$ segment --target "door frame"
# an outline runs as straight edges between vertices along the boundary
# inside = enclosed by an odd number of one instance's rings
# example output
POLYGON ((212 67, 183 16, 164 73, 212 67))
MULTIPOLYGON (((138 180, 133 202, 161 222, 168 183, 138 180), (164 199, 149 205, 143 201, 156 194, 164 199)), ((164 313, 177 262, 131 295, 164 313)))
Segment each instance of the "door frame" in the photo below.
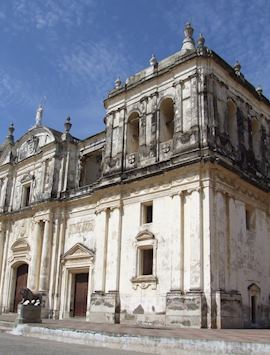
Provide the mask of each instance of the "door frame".
POLYGON ((27 279, 25 287, 27 287, 29 272, 29 264, 25 262, 23 262, 16 266, 16 268, 14 268, 14 276, 15 274, 13 285, 13 303, 12 312, 14 313, 18 312, 14 310, 15 306, 15 302, 16 292, 18 276, 18 268, 24 265, 27 265, 27 279))
POLYGON ((93 277, 92 277, 94 262, 94 252, 89 249, 83 245, 79 243, 77 243, 63 255, 61 262, 62 262, 62 278, 60 296, 60 309, 59 318, 64 319, 73 318, 74 296, 75 274, 80 273, 88 273, 88 291, 86 315, 86 320, 88 319, 90 310, 91 292, 92 288, 92 283, 93 277))
POLYGON ((14 312, 14 308, 15 296, 17 277, 17 270, 21 265, 26 264, 28 265, 27 286, 26 284, 26 288, 27 287, 29 278, 29 263, 25 260, 21 260, 23 261, 18 261, 11 265, 10 276, 10 285, 9 290, 10 288, 9 297, 9 312, 15 313, 14 312))
MULTIPOLYGON (((70 313, 70 317, 75 317, 75 313, 74 315, 75 309, 75 302, 76 284, 76 275, 81 274, 88 274, 87 294, 86 312, 90 305, 89 304, 89 295, 90 291, 89 286, 89 270, 86 272, 77 272, 72 274, 73 280, 72 288, 74 288, 71 291, 71 298, 70 313)), ((86 313, 85 316, 86 318, 86 313)))

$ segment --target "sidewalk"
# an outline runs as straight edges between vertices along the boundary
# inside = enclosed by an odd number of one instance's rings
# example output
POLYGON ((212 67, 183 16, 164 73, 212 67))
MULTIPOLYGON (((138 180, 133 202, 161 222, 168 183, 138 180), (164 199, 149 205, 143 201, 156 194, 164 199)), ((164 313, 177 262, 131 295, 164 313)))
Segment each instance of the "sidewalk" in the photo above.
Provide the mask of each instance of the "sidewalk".
MULTIPOLYGON (((95 346, 138 351, 156 354, 167 354, 170 350, 170 355, 183 354, 270 354, 270 329, 224 329, 220 330, 214 329, 190 329, 146 328, 135 326, 128 326, 120 324, 101 324, 91 323, 80 320, 54 320, 44 319, 42 324, 34 324, 20 325, 11 332, 13 334, 36 337, 40 338, 95 346)), ((16 315, 11 314, 9 315, 0 315, 0 326, 7 328, 13 326, 16 315)))

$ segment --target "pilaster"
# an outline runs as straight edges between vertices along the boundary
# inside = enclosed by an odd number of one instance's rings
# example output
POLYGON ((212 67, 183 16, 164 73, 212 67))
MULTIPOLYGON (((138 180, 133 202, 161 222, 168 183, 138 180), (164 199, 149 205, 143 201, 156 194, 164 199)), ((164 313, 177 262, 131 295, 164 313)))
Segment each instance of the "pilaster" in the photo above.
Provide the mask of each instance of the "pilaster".
POLYGON ((31 257, 29 270, 28 281, 28 287, 33 291, 37 291, 39 287, 39 278, 40 266, 40 262, 42 243, 42 236, 43 230, 42 223, 40 220, 36 220, 35 222, 34 220, 34 231, 31 242, 31 257))

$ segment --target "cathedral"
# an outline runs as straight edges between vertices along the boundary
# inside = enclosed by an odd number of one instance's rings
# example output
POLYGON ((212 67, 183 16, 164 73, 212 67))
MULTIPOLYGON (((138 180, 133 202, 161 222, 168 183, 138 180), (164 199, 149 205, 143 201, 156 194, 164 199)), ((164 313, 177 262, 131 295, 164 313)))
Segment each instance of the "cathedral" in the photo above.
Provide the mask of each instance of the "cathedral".
POLYGON ((81 317, 90 322, 132 324, 153 327, 235 328, 270 327, 270 206, 269 202, 270 180, 270 103, 260 87, 256 88, 244 78, 239 61, 232 67, 206 46, 204 38, 201 34, 195 44, 192 25, 186 23, 182 45, 178 52, 159 62, 153 54, 147 68, 130 77, 123 84, 119 78, 105 100, 105 130, 82 140, 75 138, 72 134, 70 117, 65 121, 63 131, 58 131, 43 124, 43 106, 38 107, 35 125, 15 142, 13 125, 9 126, 7 138, 0 146, 0 313, 16 312, 22 286, 42 294, 42 314, 44 318, 63 319, 81 317))

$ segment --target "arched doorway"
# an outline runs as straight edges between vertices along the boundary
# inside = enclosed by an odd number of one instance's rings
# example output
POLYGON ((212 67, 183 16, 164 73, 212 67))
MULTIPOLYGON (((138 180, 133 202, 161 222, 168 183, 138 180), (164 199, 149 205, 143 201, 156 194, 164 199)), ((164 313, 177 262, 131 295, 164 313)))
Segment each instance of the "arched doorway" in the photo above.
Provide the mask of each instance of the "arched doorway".
POLYGON ((27 287, 28 268, 28 264, 24 263, 17 268, 16 275, 15 291, 14 295, 14 299, 13 312, 17 312, 17 308, 18 304, 21 300, 20 290, 25 287, 27 287))

